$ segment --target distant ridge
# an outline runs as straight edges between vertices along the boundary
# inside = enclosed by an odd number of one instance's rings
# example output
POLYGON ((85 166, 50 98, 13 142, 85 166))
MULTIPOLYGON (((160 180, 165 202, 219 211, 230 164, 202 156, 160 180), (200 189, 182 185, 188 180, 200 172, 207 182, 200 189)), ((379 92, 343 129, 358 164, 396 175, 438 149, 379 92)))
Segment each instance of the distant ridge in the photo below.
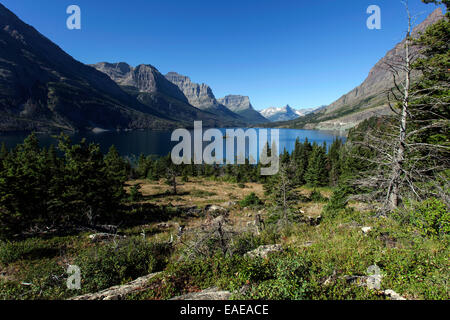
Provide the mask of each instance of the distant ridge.
POLYGON ((272 122, 285 121, 293 120, 306 115, 315 110, 315 108, 298 109, 298 110, 294 109, 288 105, 279 108, 275 107, 271 107, 260 111, 260 114, 272 122))
POLYGON ((232 111, 222 104, 218 102, 213 93, 212 89, 207 85, 203 83, 199 84, 192 82, 189 77, 173 72, 168 72, 165 76, 169 81, 178 86, 187 98, 190 104, 202 110, 210 112, 220 117, 225 120, 237 122, 235 123, 243 126, 246 122, 245 119, 232 111))
MULTIPOLYGON (((312 114, 304 118, 295 120, 281 125, 291 127, 303 127, 309 129, 336 130, 344 130, 355 126, 362 121, 376 115, 385 115, 391 113, 387 103, 387 98, 386 91, 390 89, 394 86, 391 73, 386 66, 386 62, 397 56, 404 56, 404 50, 405 38, 385 55, 370 71, 368 76, 363 83, 338 99, 327 107, 317 110, 312 114)), ((434 12, 429 15, 426 19, 413 30, 412 36, 416 37, 428 27, 433 24, 444 18, 444 15, 441 8, 437 8, 434 12)))
POLYGON ((236 113, 242 117, 248 122, 252 124, 265 123, 270 121, 264 117, 258 112, 254 109, 250 102, 250 98, 248 96, 234 95, 228 95, 223 98, 219 99, 218 98, 218 102, 222 104, 232 111, 236 113))
POLYGON ((194 120, 199 120, 203 121, 205 126, 226 126, 235 125, 234 120, 224 119, 210 112, 198 109, 190 104, 187 98, 181 90, 174 84, 168 80, 153 66, 143 64, 133 67, 124 62, 113 63, 101 62, 92 66, 98 70, 106 74, 132 96, 136 97, 138 101, 147 106, 154 112, 164 117, 171 119, 187 126, 192 126, 194 120))
POLYGON ((90 130, 97 128, 107 129, 168 128, 177 126, 172 120, 161 116, 142 104, 125 92, 109 77, 93 68, 77 61, 33 28, 23 22, 0 3, 0 131, 46 131, 63 130, 67 131, 90 130))

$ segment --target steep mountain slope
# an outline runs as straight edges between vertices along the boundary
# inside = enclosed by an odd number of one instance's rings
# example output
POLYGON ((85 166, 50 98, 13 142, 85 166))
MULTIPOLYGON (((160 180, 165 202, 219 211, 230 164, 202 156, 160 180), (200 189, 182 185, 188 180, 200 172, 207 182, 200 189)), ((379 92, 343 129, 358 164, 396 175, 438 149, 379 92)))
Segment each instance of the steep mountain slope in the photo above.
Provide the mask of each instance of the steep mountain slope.
POLYGON ((190 104, 202 110, 210 112, 221 117, 221 119, 234 122, 238 125, 244 125, 246 122, 244 118, 228 109, 228 108, 217 101, 210 87, 203 83, 201 84, 193 83, 189 77, 181 75, 175 72, 170 72, 164 76, 169 80, 169 81, 178 86, 187 98, 190 104))
POLYGON ((252 124, 264 123, 270 121, 263 117, 260 113, 255 110, 251 104, 248 96, 234 95, 228 95, 223 98, 216 100, 221 104, 227 107, 227 108, 243 117, 245 120, 252 124))
POLYGON ((176 125, 172 120, 162 118, 122 90, 117 84, 104 74, 75 60, 32 27, 23 22, 0 3, 0 131, 13 131, 34 130, 39 131, 62 130, 81 130, 99 127, 109 129, 132 128, 168 128, 176 125))
MULTIPOLYGON (((385 115, 391 113, 387 103, 387 96, 386 92, 394 86, 392 74, 388 67, 388 63, 397 60, 405 55, 404 46, 406 39, 399 43, 382 58, 370 71, 368 76, 363 83, 346 94, 325 108, 316 111, 311 115, 281 125, 291 127, 301 127, 313 129, 348 129, 356 125, 360 122, 375 115, 385 115)), ((419 25, 412 31, 412 36, 416 37, 429 26, 435 23, 444 17, 442 11, 439 7, 419 25)), ((414 50, 418 50, 417 46, 414 50)))
POLYGON ((175 120, 188 126, 192 126, 194 120, 199 120, 203 121, 205 126, 222 126, 230 125, 229 121, 224 121, 218 116, 206 111, 203 111, 189 104, 188 100, 181 90, 174 84, 166 79, 156 68, 150 65, 140 65, 135 68, 123 62, 117 63, 100 62, 92 66, 106 74, 113 80, 122 87, 122 89, 138 99, 142 104, 147 106, 154 112, 162 116, 175 120))

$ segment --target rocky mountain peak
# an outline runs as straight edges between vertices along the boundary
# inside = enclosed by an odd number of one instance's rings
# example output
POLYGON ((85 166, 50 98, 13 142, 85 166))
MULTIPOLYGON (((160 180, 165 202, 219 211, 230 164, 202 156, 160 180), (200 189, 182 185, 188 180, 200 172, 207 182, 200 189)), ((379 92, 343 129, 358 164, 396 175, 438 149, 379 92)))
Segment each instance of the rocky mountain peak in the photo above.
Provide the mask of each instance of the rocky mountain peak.
POLYGON ((123 62, 115 63, 102 62, 93 65, 96 69, 106 74, 117 83, 122 86, 133 87, 137 89, 141 92, 151 93, 155 93, 159 92, 170 96, 184 102, 188 102, 187 99, 178 87, 166 79, 154 66, 147 64, 143 64, 133 67, 128 64, 123 62))
POLYGON ((218 101, 234 112, 241 111, 249 109, 254 110, 253 107, 250 102, 250 98, 248 96, 236 95, 228 95, 223 98, 219 99, 218 100, 218 101))
POLYGON ((287 106, 276 108, 278 107, 271 107, 260 111, 260 114, 271 121, 275 122, 276 121, 286 121, 295 119, 299 117, 299 116, 295 111, 295 110, 288 105, 285 105, 287 106))
POLYGON ((178 86, 181 91, 185 94, 191 104, 201 109, 210 109, 215 107, 218 103, 213 93, 211 88, 207 85, 203 83, 199 84, 192 82, 190 78, 186 76, 179 74, 175 72, 169 72, 165 77, 171 82, 178 86))
POLYGON ((233 112, 237 113, 247 121, 251 123, 264 123, 269 121, 254 109, 250 102, 250 98, 248 96, 236 95, 228 95, 222 98, 217 101, 226 107, 233 112))

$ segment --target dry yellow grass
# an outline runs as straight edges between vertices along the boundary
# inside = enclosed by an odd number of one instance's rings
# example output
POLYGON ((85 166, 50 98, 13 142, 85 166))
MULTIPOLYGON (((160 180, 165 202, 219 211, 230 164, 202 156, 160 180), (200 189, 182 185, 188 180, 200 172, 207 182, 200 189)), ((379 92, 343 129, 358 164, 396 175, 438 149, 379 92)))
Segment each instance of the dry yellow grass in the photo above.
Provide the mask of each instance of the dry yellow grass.
POLYGON ((249 194, 253 192, 260 198, 264 198, 264 192, 261 184, 253 183, 246 183, 244 188, 237 187, 237 184, 219 181, 214 181, 198 178, 190 178, 188 182, 182 182, 177 178, 177 195, 170 194, 172 188, 162 180, 153 182, 146 180, 138 180, 127 183, 130 185, 141 184, 141 191, 147 201, 155 204, 164 205, 170 204, 178 206, 203 206, 209 204, 220 204, 229 201, 239 201, 249 194))

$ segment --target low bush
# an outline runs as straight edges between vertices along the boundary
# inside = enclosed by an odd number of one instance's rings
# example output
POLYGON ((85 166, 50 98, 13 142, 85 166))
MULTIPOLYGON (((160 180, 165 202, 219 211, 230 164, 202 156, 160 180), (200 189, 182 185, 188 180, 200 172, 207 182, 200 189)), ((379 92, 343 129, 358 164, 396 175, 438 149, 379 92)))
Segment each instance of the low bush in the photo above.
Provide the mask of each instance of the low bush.
POLYGON ((143 198, 143 196, 140 190, 142 188, 140 184, 135 184, 130 188, 129 195, 129 201, 133 202, 137 202, 142 200, 143 198))
POLYGON ((242 255, 252 250, 253 250, 262 245, 265 244, 262 238, 252 233, 245 233, 243 234, 238 236, 232 240, 231 246, 231 250, 230 250, 233 254, 242 255))
POLYGON ((434 237, 439 237, 450 233, 450 211, 447 210, 447 206, 441 201, 435 198, 431 198, 419 203, 417 207, 412 210, 410 214, 411 223, 418 228, 423 236, 434 237))
POLYGON ((253 192, 248 195, 242 200, 239 203, 241 207, 254 207, 262 205, 263 202, 258 197, 254 192, 253 192))
POLYGON ((0 242, 0 264, 6 265, 21 260, 38 260, 44 258, 49 258, 57 256, 69 249, 69 245, 75 240, 70 237, 56 237, 51 239, 31 238, 25 240, 12 242, 10 241, 0 242))
POLYGON ((340 187, 334 191, 330 199, 323 209, 322 214, 324 217, 331 218, 335 217, 341 211, 346 208, 348 201, 348 189, 344 187, 340 187))
POLYGON ((136 237, 128 240, 123 240, 117 244, 113 244, 97 246, 85 252, 75 259, 75 264, 80 267, 82 274, 82 285, 83 291, 93 292, 101 290, 111 286, 125 283, 139 277, 153 272, 160 271, 165 267, 171 251, 169 244, 153 243, 136 237))
POLYGON ((314 189, 310 195, 309 198, 310 201, 317 202, 326 202, 328 199, 321 194, 321 192, 316 189, 314 189))

